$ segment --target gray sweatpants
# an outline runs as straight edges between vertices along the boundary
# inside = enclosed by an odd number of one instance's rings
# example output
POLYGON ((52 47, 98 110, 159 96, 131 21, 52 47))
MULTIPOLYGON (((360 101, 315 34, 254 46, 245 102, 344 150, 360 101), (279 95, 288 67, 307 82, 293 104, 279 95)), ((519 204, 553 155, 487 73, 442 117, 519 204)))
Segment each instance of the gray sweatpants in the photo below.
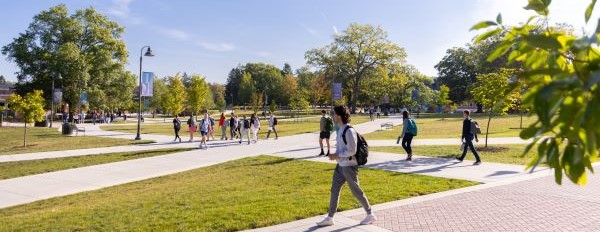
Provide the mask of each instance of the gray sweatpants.
POLYGON ((347 182, 350 189, 352 193, 358 200, 361 203, 367 214, 371 214, 371 207, 366 196, 360 187, 359 183, 358 174, 358 166, 339 166, 339 163, 334 170, 331 191, 330 203, 328 216, 333 217, 337 210, 339 199, 340 192, 345 182, 347 182))

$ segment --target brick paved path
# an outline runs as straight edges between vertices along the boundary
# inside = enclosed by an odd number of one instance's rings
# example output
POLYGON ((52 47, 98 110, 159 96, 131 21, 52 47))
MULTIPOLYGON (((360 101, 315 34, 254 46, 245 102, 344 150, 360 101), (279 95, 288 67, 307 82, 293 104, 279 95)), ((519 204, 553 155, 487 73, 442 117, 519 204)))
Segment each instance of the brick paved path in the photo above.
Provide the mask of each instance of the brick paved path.
MULTIPOLYGON (((394 231, 537 231, 600 231, 600 175, 593 175, 589 177, 587 186, 583 187, 575 186, 565 179, 562 186, 555 185, 553 176, 534 179, 506 185, 449 196, 427 201, 405 205, 375 212, 380 220, 373 225, 394 231)), ((351 218, 359 221, 364 215, 356 215, 351 218)))

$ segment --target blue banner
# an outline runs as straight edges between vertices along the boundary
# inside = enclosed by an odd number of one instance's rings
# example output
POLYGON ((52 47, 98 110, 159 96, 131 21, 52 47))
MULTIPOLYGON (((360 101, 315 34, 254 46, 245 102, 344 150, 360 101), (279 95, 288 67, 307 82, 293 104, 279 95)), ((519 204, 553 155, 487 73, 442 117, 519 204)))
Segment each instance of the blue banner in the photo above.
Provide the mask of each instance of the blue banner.
POLYGON ((143 72, 142 75, 142 81, 141 85, 142 87, 142 91, 141 96, 153 96, 153 82, 154 74, 151 72, 143 72))
POLYGON ((88 104, 88 94, 87 92, 83 92, 81 93, 80 94, 80 103, 83 105, 88 104))
POLYGON ((339 101, 342 100, 342 84, 340 83, 334 83, 333 86, 333 100, 339 101))

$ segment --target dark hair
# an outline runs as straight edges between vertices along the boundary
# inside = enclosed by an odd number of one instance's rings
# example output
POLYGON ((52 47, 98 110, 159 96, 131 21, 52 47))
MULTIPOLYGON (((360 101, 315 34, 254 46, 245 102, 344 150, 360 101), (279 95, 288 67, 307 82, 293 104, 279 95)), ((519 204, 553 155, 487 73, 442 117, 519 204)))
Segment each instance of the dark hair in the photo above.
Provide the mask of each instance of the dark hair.
POLYGON ((403 118, 406 118, 404 119, 409 118, 410 115, 408 111, 403 111, 402 116, 403 114, 403 118))
POLYGON ((326 110, 322 110, 321 112, 322 114, 326 114, 326 110))
POLYGON ((468 116, 470 116, 470 111, 469 110, 465 110, 462 112, 468 116))
POLYGON ((334 109, 335 114, 339 116, 340 116, 341 119, 343 124, 346 124, 350 122, 351 121, 350 114, 348 107, 344 106, 335 106, 334 109))

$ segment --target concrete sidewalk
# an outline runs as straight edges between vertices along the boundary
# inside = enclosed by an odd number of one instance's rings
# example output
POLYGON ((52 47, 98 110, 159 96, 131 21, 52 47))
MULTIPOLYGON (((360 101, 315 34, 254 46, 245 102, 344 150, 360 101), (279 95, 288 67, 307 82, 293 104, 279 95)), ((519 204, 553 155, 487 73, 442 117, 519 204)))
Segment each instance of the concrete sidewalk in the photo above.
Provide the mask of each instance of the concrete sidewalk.
MULTIPOLYGON (((462 143, 460 138, 440 138, 438 139, 413 139, 411 145, 414 146, 439 145, 455 145, 460 146, 462 143)), ((499 137, 495 138, 488 138, 488 144, 496 145, 509 144, 527 144, 533 141, 532 139, 524 140, 518 137, 499 137)), ((373 147, 390 146, 400 146, 400 144, 396 144, 397 140, 367 140, 368 144, 373 147)), ((485 139, 480 139, 479 142, 475 143, 476 146, 483 146, 485 142, 485 139)))

